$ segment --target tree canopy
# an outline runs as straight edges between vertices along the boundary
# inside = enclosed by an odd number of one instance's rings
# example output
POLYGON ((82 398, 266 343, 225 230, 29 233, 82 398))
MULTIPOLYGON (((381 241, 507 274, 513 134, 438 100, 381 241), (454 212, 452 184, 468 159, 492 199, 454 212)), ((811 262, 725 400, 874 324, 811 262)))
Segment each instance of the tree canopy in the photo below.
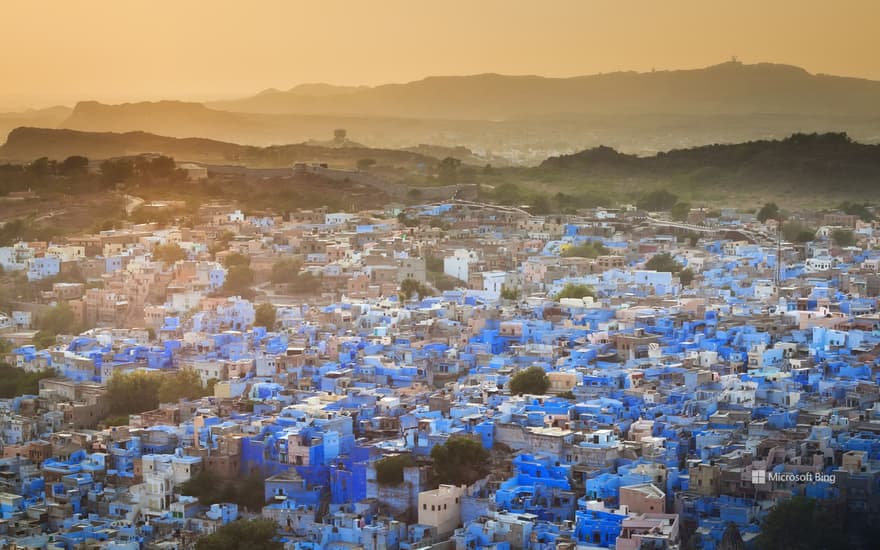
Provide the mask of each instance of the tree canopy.
POLYGON ((842 229, 836 229, 832 232, 831 236, 834 243, 839 246, 844 247, 852 246, 856 244, 856 238, 853 231, 842 229))
POLYGON ((403 300, 410 300, 414 295, 418 295, 420 297, 425 297, 431 295, 431 291, 429 287, 413 278, 405 278, 400 285, 400 292, 403 300))
POLYGON ((252 292, 251 287, 253 283, 254 277, 253 271, 246 265, 234 265, 228 268, 222 291, 227 296, 236 296, 249 297, 252 292))
POLYGON ((170 373, 137 371, 126 373, 118 371, 113 374, 107 384, 107 393, 110 404, 110 413, 114 416, 137 414, 158 408, 159 403, 175 402, 181 399, 194 399, 211 393, 211 388, 203 385, 197 372, 192 369, 185 368, 170 373))
POLYGON ((153 258, 156 260, 161 261, 167 264, 173 264, 180 260, 184 260, 187 256, 185 251, 176 243, 158 244, 153 250, 153 258))
POLYGON ((677 273, 682 269, 682 265, 675 260, 670 253, 660 253, 653 256, 646 262, 645 267, 646 269, 661 272, 677 273))
POLYGON ((39 390, 38 384, 41 379, 52 377, 58 375, 57 371, 50 369, 44 369, 37 371, 27 371, 4 363, 0 363, 0 398, 12 398, 23 395, 36 395, 39 390))
POLYGON ((285 284, 293 282, 296 280, 302 267, 302 263, 299 259, 289 258, 274 263, 271 272, 270 281, 274 284, 285 284))
POLYGON ((650 191, 637 201, 637 206, 640 210, 653 211, 669 211, 678 201, 678 196, 664 189, 650 191))
POLYGON ((435 479, 439 484, 470 485, 488 474, 488 466, 489 452, 479 443, 471 439, 460 437, 451 437, 443 444, 434 446, 431 451, 431 456, 433 460, 433 470, 435 479))
POLYGON ((63 334, 68 334, 74 331, 76 327, 76 319, 73 311, 67 302, 60 302, 59 304, 51 308, 42 314, 37 320, 36 325, 39 331, 44 331, 52 335, 63 334))
POLYGON ((254 519, 248 520, 240 519, 222 526, 212 534, 199 538, 196 542, 196 550, 249 550, 258 548, 262 550, 281 550, 284 546, 277 538, 278 523, 269 519, 254 519))
POLYGON ((596 297, 595 290, 590 286, 585 284, 567 283, 559 293, 555 297, 556 300, 560 300, 566 298, 571 298, 580 299, 586 297, 596 297))
POLYGON ((161 374, 154 372, 135 371, 130 373, 124 373, 117 371, 111 377, 107 383, 107 394, 109 401, 111 414, 118 415, 138 414, 147 411, 157 409, 159 402, 158 392, 163 380, 161 374))
POLYGON ((513 394, 529 394, 544 395, 549 387, 549 379, 544 369, 538 366, 532 366, 519 371, 512 376, 507 386, 513 394))
POLYGON ((690 203, 686 202, 678 202, 671 208, 670 213, 673 219, 679 221, 686 221, 690 212, 692 207, 690 203))
POLYGON ((797 550, 824 550, 849 548, 845 534, 840 527, 840 521, 828 511, 820 508, 815 500, 804 497, 795 497, 789 500, 778 503, 765 518, 761 526, 761 531, 757 540, 759 549, 767 550, 783 548, 797 550))
POLYGON ((271 303, 261 303, 256 308, 254 326, 259 326, 267 328, 267 330, 274 330, 276 319, 276 309, 271 303))
POLYGON ((184 368, 172 373, 164 374, 160 385, 157 391, 157 398, 160 403, 167 403, 176 402, 181 399, 195 399, 211 393, 207 389, 202 383, 198 372, 190 368, 184 368))
POLYGON ((416 464, 412 454, 401 454, 386 457, 376 461, 375 466, 377 477, 377 482, 381 485, 397 485, 403 482, 404 477, 403 472, 404 468, 410 467, 416 464))
POLYGON ((757 214, 757 218, 760 222, 764 222, 770 219, 779 220, 781 216, 780 208, 773 202, 768 202, 759 210, 757 214))
POLYGON ((606 255, 610 252, 606 247, 599 242, 595 241, 588 241, 579 245, 570 246, 561 252, 560 256, 565 257, 574 257, 595 258, 602 255, 606 255))
POLYGON ((224 502, 234 503, 253 512, 259 512, 265 503, 265 484, 263 476, 255 472, 244 478, 228 479, 221 478, 209 470, 202 470, 194 477, 181 485, 181 494, 198 498, 201 504, 208 505, 224 502))

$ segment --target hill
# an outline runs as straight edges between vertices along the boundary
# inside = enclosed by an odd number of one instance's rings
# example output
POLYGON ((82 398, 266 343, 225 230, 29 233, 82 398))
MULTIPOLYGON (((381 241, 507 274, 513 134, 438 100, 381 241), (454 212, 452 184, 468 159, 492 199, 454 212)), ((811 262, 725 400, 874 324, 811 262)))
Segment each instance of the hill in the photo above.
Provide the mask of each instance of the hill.
POLYGON ((489 74, 465 76, 435 76, 403 84, 390 84, 329 94, 304 94, 295 88, 287 91, 267 91, 252 97, 212 103, 212 107, 234 112, 339 115, 384 116, 436 119, 500 120, 561 113, 604 114, 658 113, 688 115, 736 115, 762 113, 855 116, 880 114, 880 81, 808 73, 800 67, 767 63, 749 64, 728 62, 700 69, 647 72, 619 72, 567 78, 489 74))
POLYGON ((600 189, 598 182, 615 182, 615 192, 641 191, 662 186, 683 195, 698 198, 725 195, 749 194, 757 196, 778 196, 790 201, 836 199, 838 203, 842 196, 863 200, 880 199, 880 145, 856 143, 843 133, 820 134, 796 134, 781 140, 763 140, 734 144, 720 144, 675 150, 646 157, 625 154, 608 147, 599 147, 573 154, 548 158, 538 167, 529 171, 529 177, 558 185, 567 184, 573 187, 593 186, 594 191, 600 189))
POLYGON ((57 106, 44 109, 32 110, 17 112, 0 113, 0 139, 4 139, 12 129, 23 126, 47 127, 52 128, 56 127, 69 117, 72 111, 69 107, 57 106))
POLYGON ((28 161, 45 156, 56 159, 63 159, 72 155, 82 155, 92 159, 101 159, 149 152, 166 154, 180 160, 219 163, 241 164, 256 167, 286 167, 295 162, 326 162, 338 167, 354 167, 359 159, 370 158, 376 160, 377 167, 391 167, 409 169, 422 165, 435 165, 439 160, 419 153, 385 149, 363 148, 332 148, 301 144, 257 147, 201 138, 178 138, 161 136, 144 132, 87 132, 62 129, 24 128, 14 129, 0 148, 0 159, 12 161, 28 161))

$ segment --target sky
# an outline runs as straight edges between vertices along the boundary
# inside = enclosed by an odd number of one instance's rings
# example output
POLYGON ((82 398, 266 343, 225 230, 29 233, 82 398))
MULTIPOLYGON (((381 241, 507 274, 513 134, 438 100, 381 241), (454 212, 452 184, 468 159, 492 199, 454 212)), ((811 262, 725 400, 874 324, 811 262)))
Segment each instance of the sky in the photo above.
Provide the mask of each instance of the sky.
POLYGON ((0 108, 5 110, 63 104, 89 99, 110 102, 167 99, 204 100, 247 96, 270 87, 285 89, 306 82, 369 85, 417 80, 426 76, 487 73, 569 76, 624 70, 679 69, 704 67, 737 57, 745 63, 770 62, 798 65, 812 72, 880 79, 880 34, 875 30, 880 17, 880 1, 869 0, 541 0, 3 0, 0 9, 0 108))

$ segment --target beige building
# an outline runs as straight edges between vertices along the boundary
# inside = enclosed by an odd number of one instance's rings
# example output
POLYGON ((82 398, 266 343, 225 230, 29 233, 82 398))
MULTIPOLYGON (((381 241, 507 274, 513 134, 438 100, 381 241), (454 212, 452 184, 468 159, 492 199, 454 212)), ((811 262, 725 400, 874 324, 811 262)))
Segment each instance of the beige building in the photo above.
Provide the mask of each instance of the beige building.
POLYGON ((460 501, 465 491, 465 486, 458 487, 453 485, 441 485, 436 489, 419 493, 418 500, 418 523, 436 527, 440 536, 451 533, 461 525, 460 512, 461 506, 460 501))
POLYGON ((631 512, 647 514, 658 513, 665 513, 665 493, 652 483, 634 485, 620 487, 619 497, 621 506, 626 505, 631 512))

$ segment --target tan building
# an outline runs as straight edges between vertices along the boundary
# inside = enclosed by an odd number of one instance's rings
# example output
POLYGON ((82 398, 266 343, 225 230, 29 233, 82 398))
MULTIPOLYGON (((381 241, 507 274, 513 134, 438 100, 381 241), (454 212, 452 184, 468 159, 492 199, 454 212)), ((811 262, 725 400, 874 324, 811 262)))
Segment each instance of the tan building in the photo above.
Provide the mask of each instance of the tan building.
POLYGON ((559 371, 553 371, 546 374, 548 375, 549 385, 548 392, 553 394, 564 393, 573 389, 577 384, 577 373, 573 372, 559 371))
POLYGON ((437 489, 419 493, 418 500, 418 523, 436 527, 438 534, 442 536, 453 532, 461 523, 460 514, 461 506, 460 501, 465 492, 465 486, 458 487, 453 485, 440 485, 437 489))
POLYGON ((721 468, 716 465, 705 464, 701 463, 695 467, 690 469, 690 473, 689 488, 699 494, 711 496, 718 496, 720 492, 721 482, 721 468))
POLYGON ((648 514, 651 513, 665 513, 665 493, 651 483, 620 487, 619 498, 621 505, 626 505, 631 512, 648 514))

